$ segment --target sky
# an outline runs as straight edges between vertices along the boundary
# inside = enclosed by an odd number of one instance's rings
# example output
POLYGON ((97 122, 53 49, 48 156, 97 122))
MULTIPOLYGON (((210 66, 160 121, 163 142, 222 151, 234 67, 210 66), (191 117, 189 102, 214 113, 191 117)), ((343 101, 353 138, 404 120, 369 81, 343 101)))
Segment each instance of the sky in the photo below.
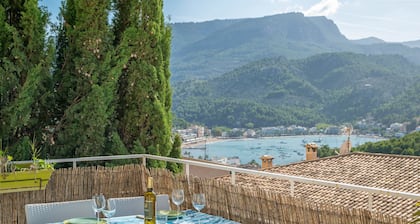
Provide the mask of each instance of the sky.
POLYGON ((373 36, 389 42, 398 42, 414 40, 420 40, 420 0, 164 0, 164 14, 170 16, 172 22, 179 22, 204 21, 218 19, 245 18, 251 18, 290 12, 301 12, 308 16, 324 16, 334 21, 342 33, 349 39, 359 39, 373 36))
MULTIPOLYGON (((249 18, 253 18, 289 12, 301 12, 308 16, 324 16, 334 21, 343 35, 350 39, 357 39, 369 37, 376 37, 389 42, 399 42, 415 40, 420 40, 420 0, 164 0, 164 13, 166 17, 170 17, 172 22, 199 22, 220 19, 249 18)), ((46 5, 55 19, 61 0, 41 0, 41 4, 46 5)))

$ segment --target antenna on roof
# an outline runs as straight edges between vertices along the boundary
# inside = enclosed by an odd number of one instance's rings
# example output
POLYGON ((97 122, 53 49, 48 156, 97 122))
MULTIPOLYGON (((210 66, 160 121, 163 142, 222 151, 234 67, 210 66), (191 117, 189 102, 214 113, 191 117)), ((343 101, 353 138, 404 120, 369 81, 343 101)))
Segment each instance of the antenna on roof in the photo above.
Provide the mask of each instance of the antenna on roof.
POLYGON ((344 134, 347 135, 347 138, 341 146, 340 149, 340 153, 341 155, 350 153, 352 145, 351 144, 350 137, 352 133, 353 129, 352 125, 351 124, 347 126, 346 126, 343 131, 344 134))

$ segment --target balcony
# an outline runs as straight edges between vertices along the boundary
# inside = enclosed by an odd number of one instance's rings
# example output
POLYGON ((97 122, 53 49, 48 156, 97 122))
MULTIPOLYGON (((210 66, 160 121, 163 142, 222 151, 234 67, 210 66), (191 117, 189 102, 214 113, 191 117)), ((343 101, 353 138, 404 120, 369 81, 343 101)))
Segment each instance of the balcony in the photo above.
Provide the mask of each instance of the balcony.
POLYGON ((146 177, 150 175, 155 179, 155 191, 159 194, 169 194, 174 186, 181 186, 187 194, 181 209, 190 209, 192 192, 199 190, 207 193, 207 203, 203 212, 220 216, 244 223, 406 223, 413 217, 389 215, 386 211, 371 208, 378 194, 412 202, 414 214, 414 202, 420 200, 420 194, 341 183, 297 176, 238 168, 198 161, 171 158, 144 154, 128 155, 91 157, 60 159, 49 161, 56 163, 72 163, 72 168, 57 169, 53 174, 45 190, 37 191, 0 194, 0 224, 19 223, 25 223, 24 205, 30 203, 77 200, 90 198, 93 194, 102 192, 107 197, 125 197, 142 195, 146 190, 146 177), (300 184, 306 184, 358 192, 367 195, 366 209, 354 208, 331 204, 309 201, 295 195, 295 187, 300 184), (285 194, 262 189, 257 186, 246 187, 236 183, 239 175, 250 175, 270 178, 274 180, 283 180, 289 183, 289 192, 285 194), (184 164, 184 174, 175 175, 165 169, 147 169, 143 164, 150 159, 184 164), (132 159, 138 163, 129 165, 110 167, 84 167, 78 165, 93 161, 108 161, 122 159, 132 159), (190 175, 196 167, 215 170, 229 175, 220 178, 204 178, 190 175))

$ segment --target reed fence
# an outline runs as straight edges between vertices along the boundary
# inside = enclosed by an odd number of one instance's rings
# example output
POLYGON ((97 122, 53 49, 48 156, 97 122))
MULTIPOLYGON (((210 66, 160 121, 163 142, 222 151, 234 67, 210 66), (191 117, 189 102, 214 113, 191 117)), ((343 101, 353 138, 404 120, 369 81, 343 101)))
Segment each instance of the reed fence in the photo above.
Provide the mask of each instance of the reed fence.
POLYGON ((207 201, 206 206, 203 212, 220 216, 243 223, 252 223, 317 224, 343 223, 362 224, 391 224, 409 223, 402 217, 393 217, 360 209, 351 209, 334 205, 309 203, 302 199, 296 198, 278 193, 268 192, 257 188, 251 189, 211 179, 193 178, 188 178, 184 175, 174 175, 166 169, 148 169, 141 165, 136 164, 113 167, 84 167, 59 169, 54 172, 45 190, 0 194, 0 224, 26 224, 24 205, 30 203, 37 203, 89 199, 93 194, 102 193, 107 197, 125 197, 142 195, 146 190, 146 180, 149 175, 153 176, 155 180, 154 191, 159 194, 170 194, 173 188, 183 188, 185 192, 185 200, 181 207, 183 209, 191 209, 191 197, 194 192, 205 192, 207 201))

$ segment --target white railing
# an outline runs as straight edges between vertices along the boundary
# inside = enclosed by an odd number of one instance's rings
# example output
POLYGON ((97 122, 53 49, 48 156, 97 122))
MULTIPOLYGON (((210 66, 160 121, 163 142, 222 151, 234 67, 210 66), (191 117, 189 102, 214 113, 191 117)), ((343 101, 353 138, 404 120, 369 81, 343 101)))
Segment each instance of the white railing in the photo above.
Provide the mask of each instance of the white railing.
MULTIPOLYGON (((142 163, 146 165, 146 159, 151 159, 184 164, 185 168, 186 176, 189 177, 190 171, 189 172, 190 165, 228 171, 230 171, 231 179, 231 183, 235 185, 235 179, 236 173, 243 173, 268 177, 290 181, 290 192, 293 197, 294 193, 294 183, 297 182, 338 188, 368 192, 368 209, 372 211, 372 194, 380 194, 397 197, 401 197, 420 201, 420 194, 408 192, 404 192, 380 188, 369 187, 365 186, 350 184, 322 180, 309 178, 276 173, 267 172, 234 167, 223 165, 204 162, 182 159, 181 159, 146 154, 132 154, 130 155, 99 156, 91 157, 70 158, 60 159, 54 159, 48 160, 48 162, 55 163, 72 163, 74 168, 76 168, 78 162, 97 161, 103 161, 125 159, 142 159, 142 163)), ((30 163, 33 161, 16 161, 16 164, 30 163)))

